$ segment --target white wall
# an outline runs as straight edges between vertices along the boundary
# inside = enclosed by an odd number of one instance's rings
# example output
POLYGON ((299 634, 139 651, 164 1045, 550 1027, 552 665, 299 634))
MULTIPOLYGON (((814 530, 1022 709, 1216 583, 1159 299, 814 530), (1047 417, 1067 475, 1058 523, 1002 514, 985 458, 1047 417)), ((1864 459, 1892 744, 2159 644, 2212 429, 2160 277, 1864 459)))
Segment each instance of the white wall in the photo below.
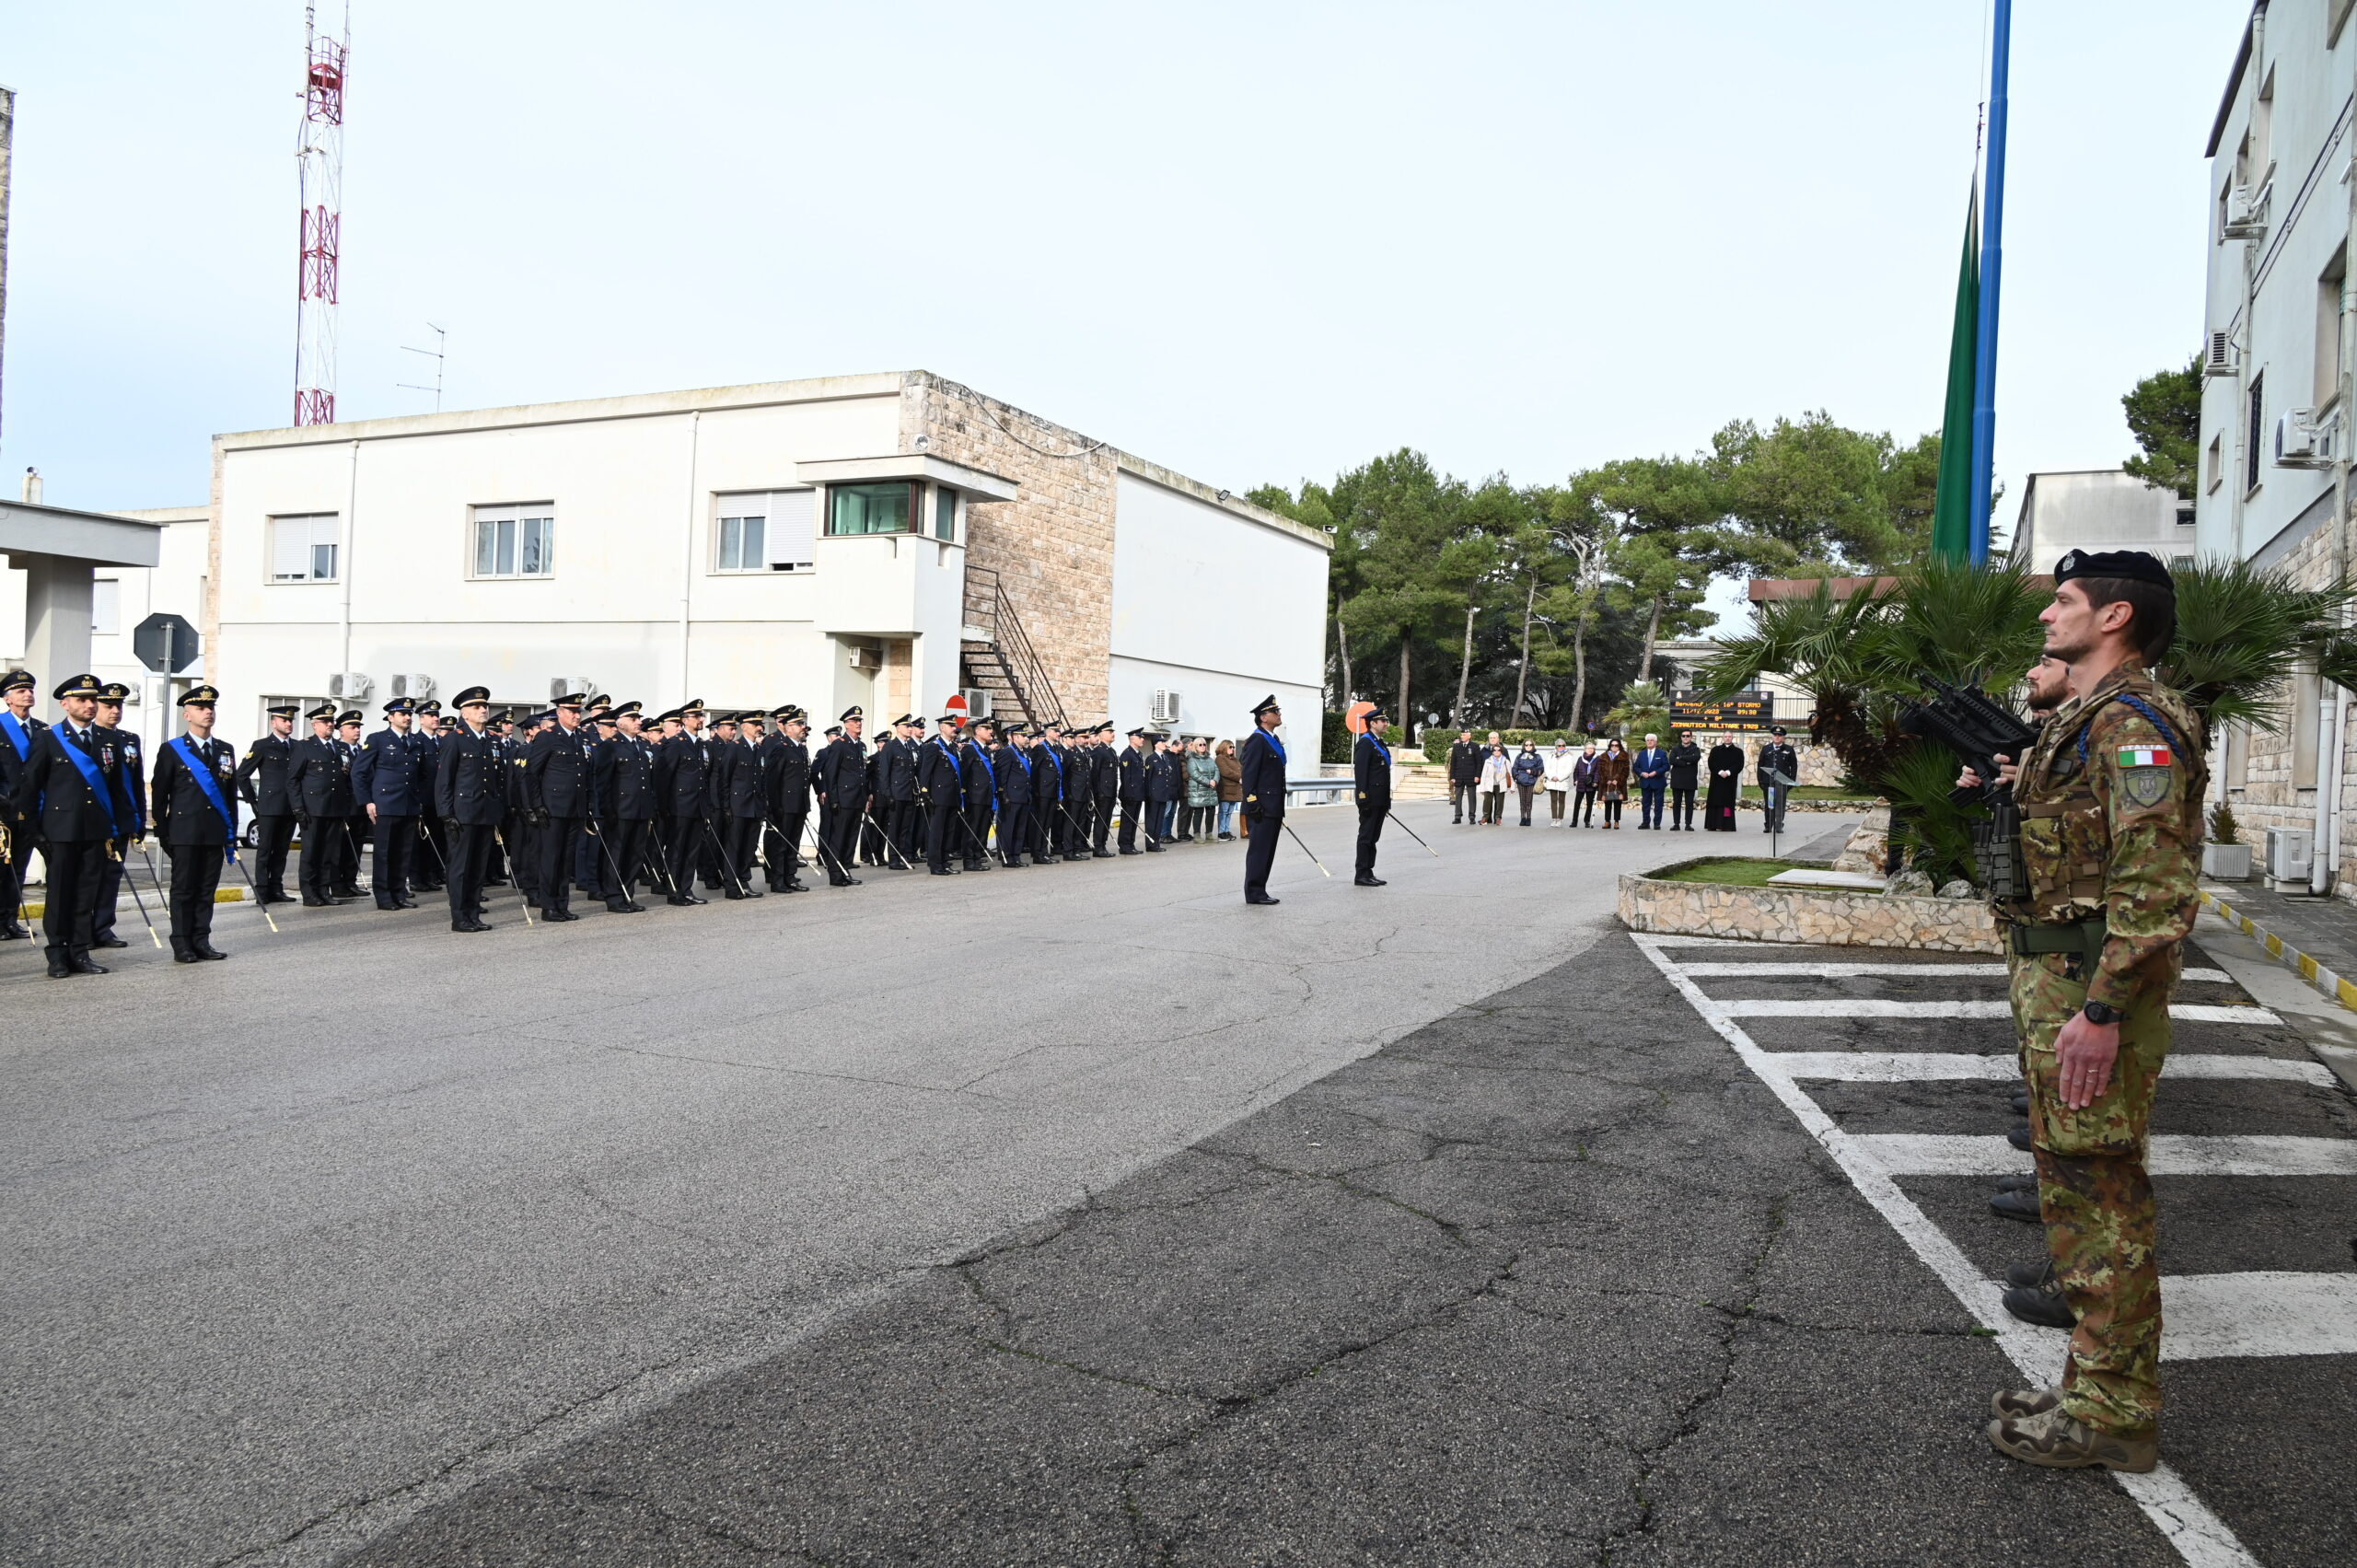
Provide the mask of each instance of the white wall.
POLYGON ((1311 754, 1295 748, 1295 761, 1312 764, 1319 715, 1328 552, 1318 544, 1125 470, 1117 482, 1109 690, 1114 710, 1109 715, 1122 730, 1146 721, 1155 689, 1178 691, 1182 715, 1170 728, 1184 733, 1239 737, 1252 726, 1248 709, 1273 691, 1288 709, 1288 733, 1310 738, 1311 754))

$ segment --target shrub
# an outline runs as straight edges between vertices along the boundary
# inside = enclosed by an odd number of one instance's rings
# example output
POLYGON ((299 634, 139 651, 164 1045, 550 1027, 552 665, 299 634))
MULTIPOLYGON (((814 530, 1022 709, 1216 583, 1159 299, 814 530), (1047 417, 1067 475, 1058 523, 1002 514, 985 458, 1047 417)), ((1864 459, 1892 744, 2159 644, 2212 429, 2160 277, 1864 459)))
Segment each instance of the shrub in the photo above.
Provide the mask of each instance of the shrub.
POLYGON ((2212 843, 2229 845, 2241 843, 2238 823, 2227 803, 2222 801, 2212 807, 2208 819, 2209 840, 2212 843))

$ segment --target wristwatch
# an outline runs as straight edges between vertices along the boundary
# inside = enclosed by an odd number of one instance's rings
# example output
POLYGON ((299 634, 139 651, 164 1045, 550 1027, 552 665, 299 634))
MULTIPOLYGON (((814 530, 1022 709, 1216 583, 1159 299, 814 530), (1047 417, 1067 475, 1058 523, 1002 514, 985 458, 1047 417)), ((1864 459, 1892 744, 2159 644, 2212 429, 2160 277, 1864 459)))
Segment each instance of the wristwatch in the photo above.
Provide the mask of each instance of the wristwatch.
POLYGON ((2089 999, 2084 1005, 2082 1010, 2090 1023, 2099 1026, 2109 1026, 2118 1024, 2121 1019, 2119 1010, 2107 1005, 2089 999))

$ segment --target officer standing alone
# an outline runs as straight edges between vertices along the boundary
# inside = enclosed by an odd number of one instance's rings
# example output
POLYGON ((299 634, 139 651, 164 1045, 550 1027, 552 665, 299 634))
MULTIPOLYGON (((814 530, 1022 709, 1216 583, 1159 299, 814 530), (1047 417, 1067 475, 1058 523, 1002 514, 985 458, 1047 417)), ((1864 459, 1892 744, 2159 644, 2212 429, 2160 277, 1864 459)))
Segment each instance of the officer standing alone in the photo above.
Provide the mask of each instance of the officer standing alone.
POLYGON ((1375 875, 1378 842, 1390 810, 1392 796, 1392 758, 1382 738, 1388 722, 1379 707, 1370 703, 1362 717, 1362 727, 1353 745, 1354 794, 1359 815, 1354 886, 1383 887, 1386 882, 1375 875))
POLYGON ((1273 693, 1252 710, 1256 728, 1239 749, 1243 814, 1252 827, 1245 856, 1245 901, 1251 905, 1275 905, 1281 901, 1267 892, 1266 886, 1285 815, 1286 753, 1275 732, 1283 717, 1273 693))
POLYGON ((2141 552, 2071 552, 2056 564, 2054 602, 2043 612, 2047 654, 2069 665, 2069 698, 2014 769, 2026 896, 2006 909, 2012 1007, 2021 1028, 2040 1203, 2057 1284, 2077 1318, 2057 1386, 1996 1395, 1988 1434, 1998 1450, 2036 1466, 2148 1471, 2157 1463, 2161 1310, 2154 1191, 2146 1162, 2150 1111, 2171 1038, 2169 1008, 2196 910, 2205 737, 2188 703, 2149 675, 2176 637, 2174 581, 2158 559, 2141 552))

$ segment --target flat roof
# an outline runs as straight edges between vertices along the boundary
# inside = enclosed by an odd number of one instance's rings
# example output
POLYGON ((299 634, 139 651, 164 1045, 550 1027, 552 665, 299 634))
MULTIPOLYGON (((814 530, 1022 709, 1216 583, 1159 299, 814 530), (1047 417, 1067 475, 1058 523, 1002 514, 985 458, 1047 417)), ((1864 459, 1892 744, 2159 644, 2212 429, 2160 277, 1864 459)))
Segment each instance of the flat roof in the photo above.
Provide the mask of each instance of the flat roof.
POLYGON ((164 523, 29 503, 0 501, 0 554, 41 556, 119 566, 153 567, 158 563, 164 523))

